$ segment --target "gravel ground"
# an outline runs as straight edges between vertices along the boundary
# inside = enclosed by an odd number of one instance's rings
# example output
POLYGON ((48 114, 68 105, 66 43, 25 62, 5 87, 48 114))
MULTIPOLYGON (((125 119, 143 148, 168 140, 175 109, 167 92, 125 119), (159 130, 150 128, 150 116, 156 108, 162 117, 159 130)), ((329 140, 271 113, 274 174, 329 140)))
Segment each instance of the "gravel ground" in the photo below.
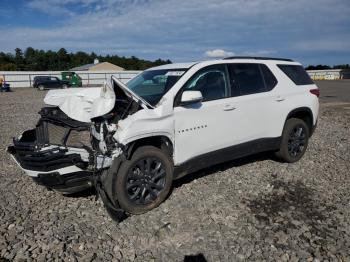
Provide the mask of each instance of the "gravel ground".
POLYGON ((322 105, 319 125, 302 160, 291 165, 272 161, 268 153, 216 166, 188 176, 176 182, 172 194, 160 207, 144 215, 133 216, 118 224, 112 221, 104 209, 100 199, 96 201, 92 191, 70 196, 65 196, 37 185, 19 169, 5 152, 5 148, 11 141, 11 137, 36 124, 44 93, 29 89, 24 89, 9 93, 0 93, 0 122, 1 126, 0 141, 0 261, 48 261, 112 261, 124 260, 147 261, 240 261, 246 260, 287 261, 350 261, 350 118, 350 106, 342 104, 322 105))

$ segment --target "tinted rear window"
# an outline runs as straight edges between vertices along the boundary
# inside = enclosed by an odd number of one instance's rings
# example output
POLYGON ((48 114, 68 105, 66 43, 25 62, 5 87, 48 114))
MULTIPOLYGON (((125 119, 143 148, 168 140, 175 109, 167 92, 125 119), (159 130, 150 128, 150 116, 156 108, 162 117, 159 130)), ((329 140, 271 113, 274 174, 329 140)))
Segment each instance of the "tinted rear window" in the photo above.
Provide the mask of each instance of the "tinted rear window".
POLYGON ((299 65, 281 65, 281 64, 277 66, 297 85, 307 85, 314 84, 314 83, 303 67, 299 65))

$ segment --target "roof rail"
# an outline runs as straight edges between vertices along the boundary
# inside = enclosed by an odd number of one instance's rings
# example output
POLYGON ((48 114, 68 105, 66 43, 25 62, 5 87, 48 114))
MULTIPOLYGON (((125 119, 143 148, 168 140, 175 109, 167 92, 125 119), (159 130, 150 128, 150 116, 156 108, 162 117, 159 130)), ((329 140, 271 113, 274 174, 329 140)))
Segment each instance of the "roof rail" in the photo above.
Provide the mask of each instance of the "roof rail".
POLYGON ((224 60, 233 59, 247 59, 264 60, 278 60, 282 61, 295 62, 291 59, 280 58, 264 57, 260 57, 244 56, 234 56, 230 57, 223 58, 224 60))

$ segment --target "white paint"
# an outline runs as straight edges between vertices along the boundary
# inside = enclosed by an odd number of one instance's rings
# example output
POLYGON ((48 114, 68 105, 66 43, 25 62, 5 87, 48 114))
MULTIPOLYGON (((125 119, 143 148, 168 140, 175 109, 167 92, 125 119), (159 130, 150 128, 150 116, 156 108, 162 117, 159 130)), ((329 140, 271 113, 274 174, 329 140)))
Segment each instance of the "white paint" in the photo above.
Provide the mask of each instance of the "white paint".
POLYGON ((184 103, 188 102, 197 101, 201 101, 203 98, 202 93, 199 91, 184 91, 182 94, 181 98, 181 102, 185 102, 184 103))
POLYGON ((105 82, 101 88, 73 88, 57 90, 50 90, 44 98, 44 102, 48 105, 57 106, 66 114, 73 119, 78 121, 90 123, 91 119, 105 114, 111 111, 115 104, 115 94, 113 88, 115 84, 123 90, 127 96, 142 104, 144 108, 148 107, 153 108, 150 104, 131 90, 123 83, 113 76, 110 80, 105 82))
POLYGON ((44 102, 48 105, 58 106, 63 112, 73 119, 78 121, 85 122, 90 122, 90 119, 98 115, 102 115, 109 112, 113 108, 115 101, 115 96, 113 90, 112 92, 108 91, 112 87, 106 88, 109 84, 105 84, 103 88, 72 88, 60 90, 50 90, 44 98, 44 102), (106 91, 110 94, 105 94, 106 91))
MULTIPOLYGON (((125 145, 140 138, 161 135, 168 137, 174 146, 174 164, 178 165, 198 155, 261 138, 272 138, 281 136, 284 124, 289 112, 298 107, 309 107, 312 112, 315 125, 318 115, 318 98, 308 91, 318 87, 314 85, 296 86, 275 64, 281 64, 301 65, 295 62, 268 60, 242 59, 233 59, 231 60, 220 60, 206 61, 188 65, 189 69, 180 79, 163 97, 160 103, 153 109, 143 109, 125 119, 118 122, 118 129, 114 136, 117 141, 125 145), (231 63, 262 63, 268 66, 278 80, 277 86, 272 90, 267 92, 203 102, 199 105, 173 107, 174 98, 182 86, 199 70, 207 66, 218 64, 229 64, 231 63)), ((176 69, 177 64, 161 66, 162 69, 176 69)), ((177 68, 184 68, 182 64, 177 68)))

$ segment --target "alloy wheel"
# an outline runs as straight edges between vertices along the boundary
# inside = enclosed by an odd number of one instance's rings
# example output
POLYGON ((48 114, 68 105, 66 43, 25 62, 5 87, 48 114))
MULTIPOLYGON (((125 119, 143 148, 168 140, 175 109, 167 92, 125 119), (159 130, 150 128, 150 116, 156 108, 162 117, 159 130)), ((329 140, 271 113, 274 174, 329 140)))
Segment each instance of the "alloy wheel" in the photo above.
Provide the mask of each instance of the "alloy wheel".
POLYGON ((147 205, 156 200, 159 195, 165 187, 166 179, 166 172, 164 166, 160 160, 156 158, 152 157, 148 157, 140 160, 133 166, 130 169, 127 176, 126 185, 127 195, 129 200, 134 203, 140 205, 147 205))
POLYGON ((295 157, 302 153, 305 147, 306 139, 306 133, 304 128, 302 127, 304 126, 297 125, 299 126, 294 127, 290 133, 289 135, 288 142, 288 152, 290 156, 295 157))

